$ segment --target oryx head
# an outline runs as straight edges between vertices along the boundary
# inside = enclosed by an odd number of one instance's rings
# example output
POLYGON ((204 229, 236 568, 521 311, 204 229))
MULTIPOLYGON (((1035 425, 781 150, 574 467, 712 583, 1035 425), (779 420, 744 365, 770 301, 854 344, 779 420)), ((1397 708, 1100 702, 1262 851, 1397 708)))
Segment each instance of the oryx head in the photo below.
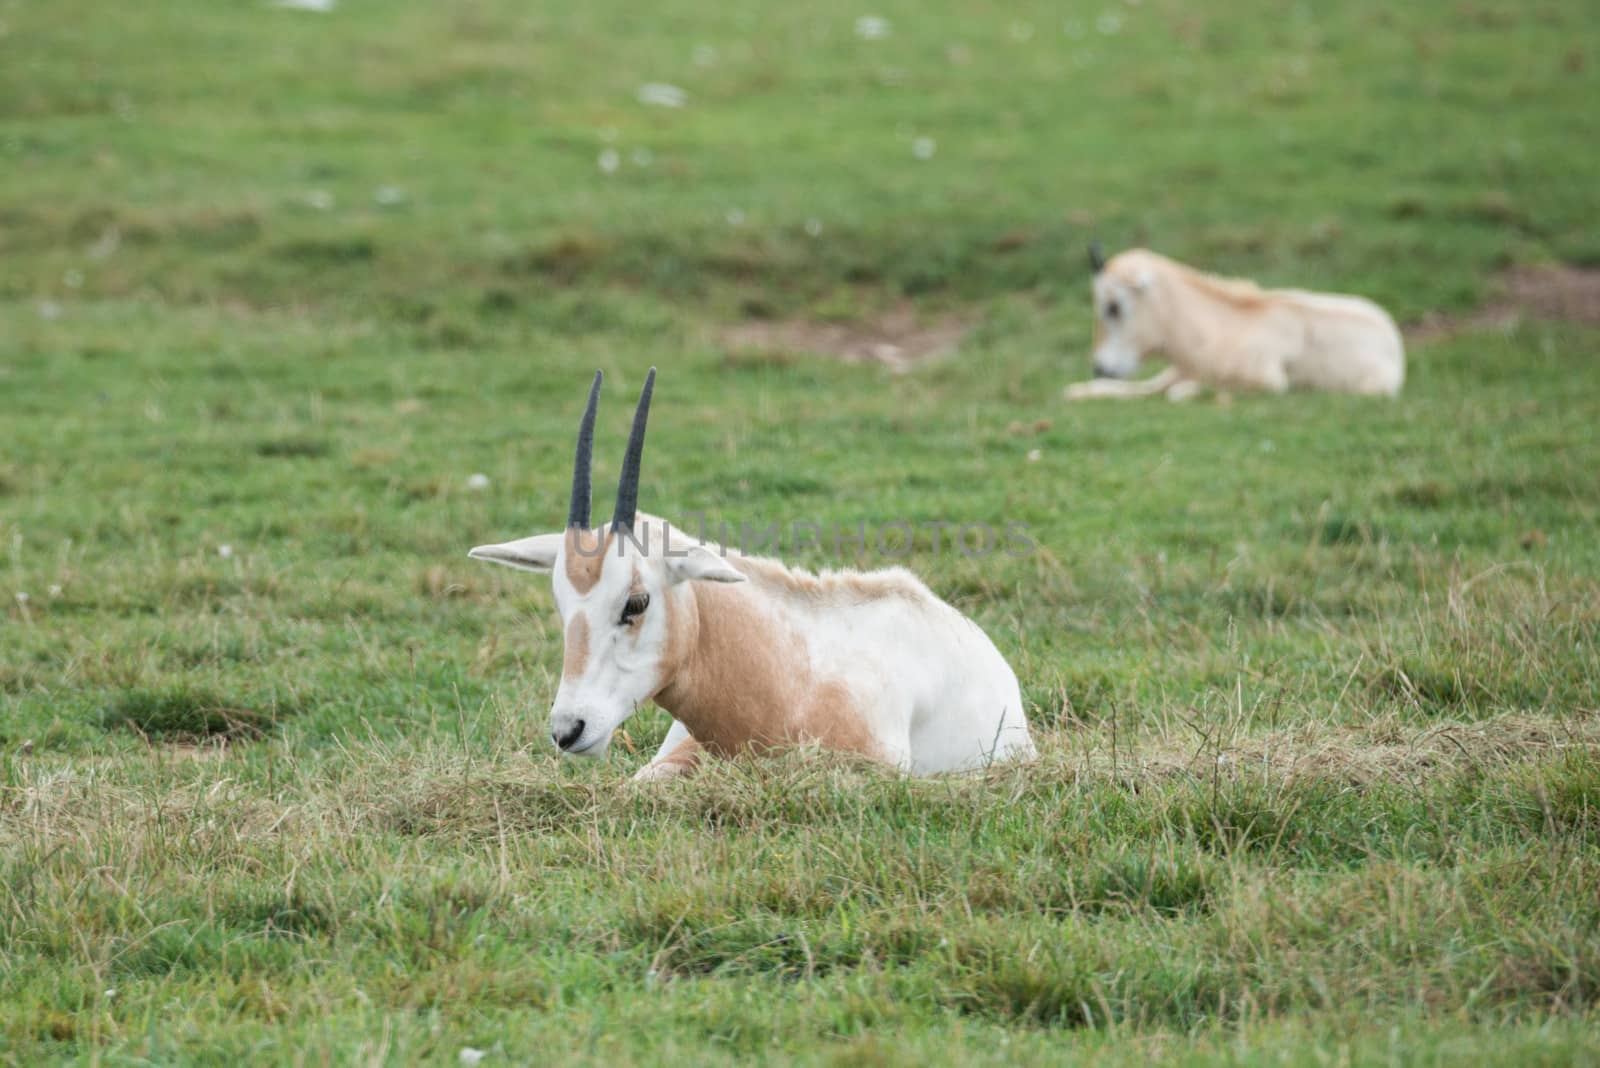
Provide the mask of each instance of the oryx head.
POLYGON ((1094 273, 1092 281, 1095 321, 1092 362, 1095 377, 1130 378, 1138 369, 1144 356, 1161 347, 1160 312, 1156 307, 1155 274, 1145 254, 1137 250, 1121 253, 1107 262, 1097 240, 1089 246, 1089 260, 1094 273))
POLYGON ((603 756, 615 729, 666 685, 682 649, 675 648, 673 599, 679 584, 693 579, 736 583, 745 577, 716 553, 689 542, 677 531, 670 546, 660 521, 638 523, 637 497, 646 424, 656 371, 650 370, 639 399, 621 473, 613 518, 608 525, 590 528, 592 438, 602 378, 596 371, 578 434, 567 530, 471 549, 469 556, 553 576, 554 595, 563 622, 565 649, 561 679, 551 712, 551 740, 567 754, 603 756))

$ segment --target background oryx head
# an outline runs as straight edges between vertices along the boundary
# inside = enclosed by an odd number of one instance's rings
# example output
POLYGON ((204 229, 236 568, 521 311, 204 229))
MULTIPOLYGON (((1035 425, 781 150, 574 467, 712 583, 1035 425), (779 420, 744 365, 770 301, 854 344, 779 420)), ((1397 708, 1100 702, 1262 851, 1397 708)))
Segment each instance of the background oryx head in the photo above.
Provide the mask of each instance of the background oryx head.
POLYGON ((691 543, 676 531, 669 547, 661 521, 637 522, 637 494, 646 425, 656 372, 652 367, 640 395, 623 464, 613 518, 608 525, 590 528, 592 439, 602 375, 596 371, 578 435, 567 530, 470 549, 470 557, 551 575, 556 602, 563 622, 565 649, 561 681, 551 711, 551 740, 567 754, 603 756, 614 731, 644 702, 663 689, 685 654, 682 620, 692 616, 679 599, 678 585, 689 580, 739 582, 745 577, 717 554, 691 543))
POLYGON ((1089 257, 1094 273, 1092 282, 1095 322, 1092 362, 1095 377, 1130 378, 1138 369, 1144 357, 1161 346, 1163 338, 1155 272, 1146 254, 1139 250, 1125 252, 1106 261, 1097 241, 1089 247, 1089 257))

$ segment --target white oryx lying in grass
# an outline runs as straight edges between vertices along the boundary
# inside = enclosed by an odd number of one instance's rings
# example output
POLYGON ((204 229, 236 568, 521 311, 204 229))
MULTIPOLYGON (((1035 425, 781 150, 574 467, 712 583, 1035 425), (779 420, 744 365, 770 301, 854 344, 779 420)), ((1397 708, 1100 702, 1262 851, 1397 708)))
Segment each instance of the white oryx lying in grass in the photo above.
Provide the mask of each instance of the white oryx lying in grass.
POLYGON ((675 718, 660 750, 637 778, 665 778, 690 771, 706 749, 718 755, 808 742, 861 754, 915 773, 964 770, 1035 755, 1016 676, 982 630, 903 569, 814 575, 691 539, 636 511, 644 433, 655 374, 652 368, 635 411, 612 522, 595 530, 589 527, 592 434, 602 376, 597 371, 580 428, 567 530, 470 550, 471 557, 550 575, 566 638, 562 676, 551 712, 551 738, 566 754, 604 755, 614 731, 645 701, 653 700, 675 718))
POLYGON ((1164 391, 1171 400, 1187 400, 1205 386, 1283 392, 1292 388, 1393 396, 1399 393, 1404 377, 1403 343, 1395 323, 1381 307, 1363 298, 1292 290, 1263 290, 1254 283, 1204 274, 1146 249, 1127 250, 1105 263, 1097 245, 1090 248, 1095 312, 1094 379, 1068 386, 1065 399, 1147 396, 1164 391), (1145 381, 1128 382, 1146 355, 1159 351, 1168 359, 1170 367, 1145 381))

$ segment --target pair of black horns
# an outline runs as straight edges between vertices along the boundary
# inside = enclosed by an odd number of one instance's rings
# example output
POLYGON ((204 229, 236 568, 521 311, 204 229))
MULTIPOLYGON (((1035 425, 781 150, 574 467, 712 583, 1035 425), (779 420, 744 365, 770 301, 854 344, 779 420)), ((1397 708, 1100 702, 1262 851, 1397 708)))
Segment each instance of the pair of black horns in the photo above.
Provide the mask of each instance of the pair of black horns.
POLYGON ((1097 239, 1090 242, 1088 249, 1088 259, 1093 272, 1098 275, 1104 267, 1106 262, 1101 244, 1097 239))
MULTIPOLYGON (((656 371, 653 366, 649 371, 636 408, 620 477, 612 526, 613 530, 631 530, 635 519, 644 439, 656 371)), ((580 426, 576 449, 568 527, 590 529, 593 432, 603 374, 597 370, 590 388, 587 404, 580 426)))

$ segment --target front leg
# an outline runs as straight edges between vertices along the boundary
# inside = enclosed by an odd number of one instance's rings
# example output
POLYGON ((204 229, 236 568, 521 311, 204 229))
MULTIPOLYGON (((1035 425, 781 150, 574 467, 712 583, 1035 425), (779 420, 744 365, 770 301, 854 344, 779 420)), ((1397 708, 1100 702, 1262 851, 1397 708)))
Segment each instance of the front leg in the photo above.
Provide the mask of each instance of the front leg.
POLYGON ((1069 385, 1064 392, 1064 399, 1071 401, 1101 398, 1131 398, 1148 396, 1166 391, 1181 381, 1181 375, 1176 367, 1168 367, 1153 377, 1140 381, 1129 381, 1106 378, 1097 378, 1069 385))
POLYGON ((659 782, 690 774, 697 768, 704 754, 704 747, 691 736, 688 730, 681 722, 674 720, 655 757, 646 765, 638 770, 633 777, 634 782, 659 782))

